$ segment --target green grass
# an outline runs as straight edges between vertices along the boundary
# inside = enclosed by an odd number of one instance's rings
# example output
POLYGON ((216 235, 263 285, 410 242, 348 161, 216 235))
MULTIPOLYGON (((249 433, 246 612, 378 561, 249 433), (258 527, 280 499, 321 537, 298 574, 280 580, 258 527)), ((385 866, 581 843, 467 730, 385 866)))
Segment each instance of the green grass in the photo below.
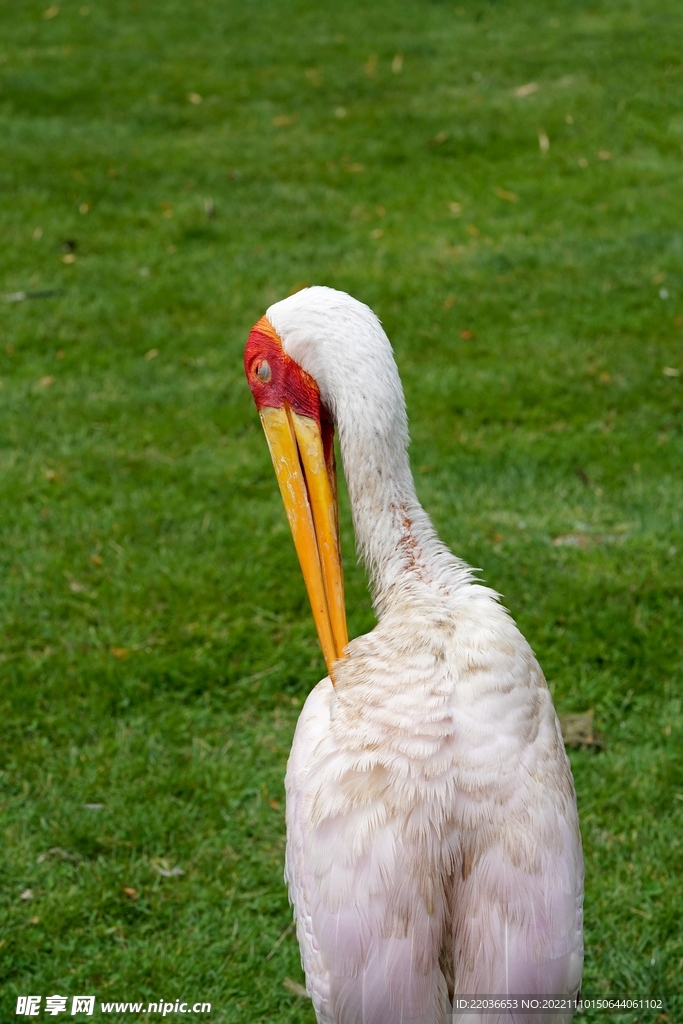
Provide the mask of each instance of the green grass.
MULTIPOLYGON (((4 295, 55 289, 53 296, 0 304, 1 667, 2 681, 0 1015, 13 1020, 17 994, 97 994, 99 1000, 210 1000, 213 1022, 313 1022, 310 1006, 283 987, 285 977, 301 980, 297 943, 290 933, 268 958, 291 919, 283 884, 283 772, 298 710, 324 669, 262 432, 242 374, 241 352, 249 328, 268 305, 304 281, 345 288, 378 311, 395 346, 410 413, 417 487, 443 538, 503 595, 545 668, 560 713, 593 709, 607 748, 572 753, 586 854, 586 994, 676 995, 683 973, 682 561, 683 457, 683 7, 673 0, 397 2, 129 2, 64 0, 56 17, 44 18, 42 4, 19 0, 0 9, 0 287, 4 295), (185 874, 165 878, 160 858, 185 874)), ((373 618, 344 503, 343 530, 351 635, 372 628, 373 618)), ((683 1021, 672 1001, 665 1016, 617 1014, 611 1020, 683 1021)))

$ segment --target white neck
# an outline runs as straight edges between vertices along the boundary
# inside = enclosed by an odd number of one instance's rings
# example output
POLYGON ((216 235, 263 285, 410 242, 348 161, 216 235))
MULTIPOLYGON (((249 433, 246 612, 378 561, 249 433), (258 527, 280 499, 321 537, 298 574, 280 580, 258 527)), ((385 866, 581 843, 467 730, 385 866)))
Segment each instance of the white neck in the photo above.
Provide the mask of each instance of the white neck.
POLYGON ((453 572, 460 567, 439 539, 417 496, 406 450, 395 433, 391 438, 378 438, 371 416, 359 417, 347 406, 340 406, 336 417, 342 457, 359 553, 370 573, 374 605, 379 615, 391 604, 411 594, 424 593, 425 589, 449 593, 462 579, 462 572, 453 572))
POLYGON ((269 308, 267 316, 281 337, 286 353, 314 378, 337 427, 359 553, 370 572, 374 604, 379 616, 393 603, 409 597, 451 593, 470 580, 472 571, 441 543, 417 497, 407 455, 408 430, 403 391, 389 340, 372 311, 346 294, 325 288, 308 288, 269 308))

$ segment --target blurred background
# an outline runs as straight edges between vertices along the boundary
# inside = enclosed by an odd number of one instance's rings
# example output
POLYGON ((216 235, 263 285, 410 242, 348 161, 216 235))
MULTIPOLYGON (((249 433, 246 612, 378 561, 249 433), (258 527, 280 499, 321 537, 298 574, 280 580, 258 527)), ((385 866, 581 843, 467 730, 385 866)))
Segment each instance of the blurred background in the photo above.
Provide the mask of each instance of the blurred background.
MULTIPOLYGON (((683 8, 672 0, 284 2, 89 0, 20 1, 0 7, 0 461, 1 882, 0 1014, 13 1019, 18 994, 97 994, 98 1000, 206 999, 214 1022, 312 1022, 283 883, 283 774, 297 714, 324 667, 262 431, 240 365, 247 332, 269 304, 308 283, 348 290, 378 312, 393 342, 406 391, 418 492, 444 540, 502 594, 544 666, 560 715, 593 714, 572 755, 587 859, 585 994, 654 996, 677 992, 683 972, 683 820, 681 603, 683 404, 683 8)), ((374 621, 345 503, 342 516, 350 635, 371 629, 374 621)), ((612 1020, 681 1020, 670 1007, 661 1015, 616 1014, 612 1020)))

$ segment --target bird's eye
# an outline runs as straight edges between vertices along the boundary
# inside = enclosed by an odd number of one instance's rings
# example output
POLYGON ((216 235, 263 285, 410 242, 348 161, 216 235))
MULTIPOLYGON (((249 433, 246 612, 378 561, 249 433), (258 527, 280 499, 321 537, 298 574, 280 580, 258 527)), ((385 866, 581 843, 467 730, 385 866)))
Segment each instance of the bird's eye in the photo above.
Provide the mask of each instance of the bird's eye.
POLYGON ((265 359, 256 365, 255 372, 261 382, 268 382, 271 378, 271 370, 269 364, 265 359))

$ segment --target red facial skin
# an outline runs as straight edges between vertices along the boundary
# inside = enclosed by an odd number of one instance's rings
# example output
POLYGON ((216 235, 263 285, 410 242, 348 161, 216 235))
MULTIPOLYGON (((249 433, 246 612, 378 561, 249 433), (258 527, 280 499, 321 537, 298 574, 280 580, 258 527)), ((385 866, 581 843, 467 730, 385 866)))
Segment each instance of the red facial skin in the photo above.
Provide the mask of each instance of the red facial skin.
POLYGON ((266 317, 262 317, 252 329, 245 348, 244 363, 247 380, 253 395, 257 408, 282 408, 287 406, 299 414, 316 420, 321 431, 324 454, 329 469, 334 465, 333 441, 334 426, 330 415, 321 401, 318 387, 314 379, 284 352, 280 338, 266 317), (270 368, 270 379, 264 382, 257 373, 265 360, 270 368))

